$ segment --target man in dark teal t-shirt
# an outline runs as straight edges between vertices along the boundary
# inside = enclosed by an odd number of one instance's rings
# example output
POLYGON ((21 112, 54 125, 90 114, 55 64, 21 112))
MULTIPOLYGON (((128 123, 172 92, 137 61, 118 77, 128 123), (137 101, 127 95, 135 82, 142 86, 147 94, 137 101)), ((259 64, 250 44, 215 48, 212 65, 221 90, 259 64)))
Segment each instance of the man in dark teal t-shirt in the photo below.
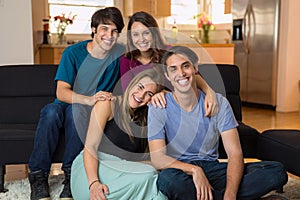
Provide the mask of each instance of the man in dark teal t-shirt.
POLYGON ((47 105, 41 110, 40 119, 36 131, 33 150, 28 164, 30 172, 28 176, 31 188, 31 200, 44 199, 50 199, 48 183, 48 176, 52 162, 52 157, 57 145, 62 128, 65 134, 65 150, 62 165, 62 169, 65 174, 64 188, 60 196, 61 199, 72 199, 72 195, 70 189, 70 180, 71 166, 73 161, 83 148, 85 134, 89 121, 90 110, 97 101, 110 97, 112 91, 119 77, 119 57, 124 53, 125 49, 124 45, 117 44, 117 40, 124 25, 123 19, 120 11, 114 7, 109 7, 99 10, 94 13, 91 20, 92 40, 83 41, 68 47, 64 50, 57 72, 55 79, 57 83, 56 98, 54 102, 47 105))

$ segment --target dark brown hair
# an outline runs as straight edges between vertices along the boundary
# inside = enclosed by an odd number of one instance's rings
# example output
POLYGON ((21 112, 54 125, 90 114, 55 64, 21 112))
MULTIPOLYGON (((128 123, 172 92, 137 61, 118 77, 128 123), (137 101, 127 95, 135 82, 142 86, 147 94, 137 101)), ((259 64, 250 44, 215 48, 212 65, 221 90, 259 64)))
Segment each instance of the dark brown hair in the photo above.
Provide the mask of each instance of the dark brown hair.
MULTIPOLYGON (((115 7, 107 7, 103 9, 101 9, 99 10, 94 13, 91 19, 91 28, 93 28, 93 27, 97 29, 100 23, 101 24, 110 24, 114 23, 116 26, 119 34, 120 33, 124 27, 124 23, 122 15, 119 9, 115 7)), ((94 33, 92 32, 91 36, 94 37, 94 33)))
POLYGON ((148 50, 151 52, 150 57, 152 57, 151 62, 155 63, 159 63, 162 55, 165 51, 166 50, 164 50, 166 46, 164 42, 163 38, 159 30, 159 27, 157 22, 153 16, 146 12, 142 11, 133 14, 130 18, 127 28, 127 52, 124 56, 130 59, 136 58, 141 55, 139 50, 134 47, 131 35, 131 29, 134 22, 139 22, 148 27, 152 35, 153 39, 153 43, 150 49, 148 50))
POLYGON ((198 65, 198 61, 199 59, 196 53, 191 49, 187 47, 183 46, 174 46, 167 50, 162 57, 161 62, 164 66, 163 68, 165 72, 167 72, 166 68, 167 68, 166 62, 168 58, 172 56, 173 55, 177 55, 177 54, 186 56, 191 62, 194 65, 192 66, 196 66, 198 65))

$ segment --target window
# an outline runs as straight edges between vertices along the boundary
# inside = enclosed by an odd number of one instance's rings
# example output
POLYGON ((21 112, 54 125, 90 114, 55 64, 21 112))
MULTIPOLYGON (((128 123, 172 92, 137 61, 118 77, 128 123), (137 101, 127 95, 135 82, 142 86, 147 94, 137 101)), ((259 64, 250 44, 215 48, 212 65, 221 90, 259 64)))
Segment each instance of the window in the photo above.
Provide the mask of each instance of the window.
POLYGON ((174 24, 175 21, 177 25, 178 24, 183 24, 194 25, 196 24, 196 20, 192 18, 198 13, 198 9, 197 0, 171 0, 171 16, 167 18, 167 23, 170 24, 174 24))
POLYGON ((225 0, 175 0, 171 0, 171 14, 173 15, 167 18, 167 23, 169 24, 173 24, 175 20, 177 25, 178 24, 191 25, 196 25, 197 21, 192 17, 202 12, 205 12, 211 16, 214 24, 218 24, 231 23, 232 21, 232 15, 230 14, 224 14, 225 4, 225 0))
MULTIPOLYGON (((67 27, 66 32, 66 33, 77 34, 90 34, 91 30, 90 25, 92 16, 95 11, 104 7, 110 6, 114 6, 114 1, 112 0, 48 0, 50 17, 51 16, 52 17, 59 15, 63 13, 67 16, 70 14, 74 15, 75 14, 77 15, 75 19, 73 24, 67 27)), ((50 32, 52 33, 56 33, 56 28, 53 22, 51 25, 50 23, 50 32)))
POLYGON ((211 12, 212 20, 213 24, 232 23, 232 15, 230 14, 224 14, 225 6, 225 0, 211 0, 211 12))

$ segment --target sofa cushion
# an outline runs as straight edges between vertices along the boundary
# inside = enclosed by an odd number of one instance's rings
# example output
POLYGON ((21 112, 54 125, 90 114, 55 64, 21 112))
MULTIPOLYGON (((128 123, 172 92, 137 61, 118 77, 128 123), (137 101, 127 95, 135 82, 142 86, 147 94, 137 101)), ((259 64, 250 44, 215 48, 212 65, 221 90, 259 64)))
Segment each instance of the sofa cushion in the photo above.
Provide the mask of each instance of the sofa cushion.
POLYGON ((56 86, 54 79, 57 69, 57 65, 8 65, 4 66, 0 66, 0 97, 6 97, 37 96, 55 96, 56 86))
POLYGON ((275 130, 276 129, 270 129, 272 130, 267 130, 262 133, 259 138, 258 143, 258 153, 257 158, 264 160, 273 160, 278 161, 284 164, 287 170, 288 171, 300 177, 300 161, 299 157, 300 153, 300 130, 279 129, 275 130))
POLYGON ((22 96, 24 97, 0 97, 0 111, 1 109, 0 118, 0 124, 28 124, 37 123, 39 119, 40 110, 47 104, 53 102, 53 101, 55 97, 53 96, 38 96, 34 97, 30 96, 26 97, 22 96))
POLYGON ((22 129, 22 125, 20 125, 15 128, 11 127, 0 128, 0 143, 1 147, 0 156, 1 160, 0 161, 0 165, 9 164, 18 164, 27 163, 32 150, 35 132, 34 126, 31 128, 26 125, 26 126, 23 127, 26 129, 22 129))
POLYGON ((0 108, 1 112, 0 117, 0 124, 17 124, 22 123, 26 124, 37 123, 39 117, 39 113, 42 107, 47 104, 53 101, 55 97, 56 89, 56 84, 54 80, 55 75, 57 70, 57 65, 6 65, 4 66, 0 66, 0 108))
MULTIPOLYGON (((21 164, 28 163, 34 144, 34 138, 35 134, 36 124, 0 124, 0 165, 11 164, 21 164)), ((65 146, 65 135, 63 130, 60 130, 61 134, 59 137, 58 144, 55 151, 53 155, 52 161, 55 163, 62 162, 65 146)))

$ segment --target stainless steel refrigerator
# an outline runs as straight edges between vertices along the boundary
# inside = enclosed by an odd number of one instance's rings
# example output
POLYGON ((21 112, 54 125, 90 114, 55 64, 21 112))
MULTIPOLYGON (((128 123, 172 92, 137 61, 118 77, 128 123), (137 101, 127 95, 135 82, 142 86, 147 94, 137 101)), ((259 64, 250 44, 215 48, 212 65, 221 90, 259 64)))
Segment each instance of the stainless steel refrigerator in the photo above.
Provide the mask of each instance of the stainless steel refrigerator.
POLYGON ((234 63, 240 68, 241 88, 241 97, 243 102, 267 105, 275 107, 276 105, 276 92, 278 49, 279 28, 280 6, 280 0, 232 0, 232 7, 233 24, 232 29, 232 41, 235 45, 234 54, 234 63))

